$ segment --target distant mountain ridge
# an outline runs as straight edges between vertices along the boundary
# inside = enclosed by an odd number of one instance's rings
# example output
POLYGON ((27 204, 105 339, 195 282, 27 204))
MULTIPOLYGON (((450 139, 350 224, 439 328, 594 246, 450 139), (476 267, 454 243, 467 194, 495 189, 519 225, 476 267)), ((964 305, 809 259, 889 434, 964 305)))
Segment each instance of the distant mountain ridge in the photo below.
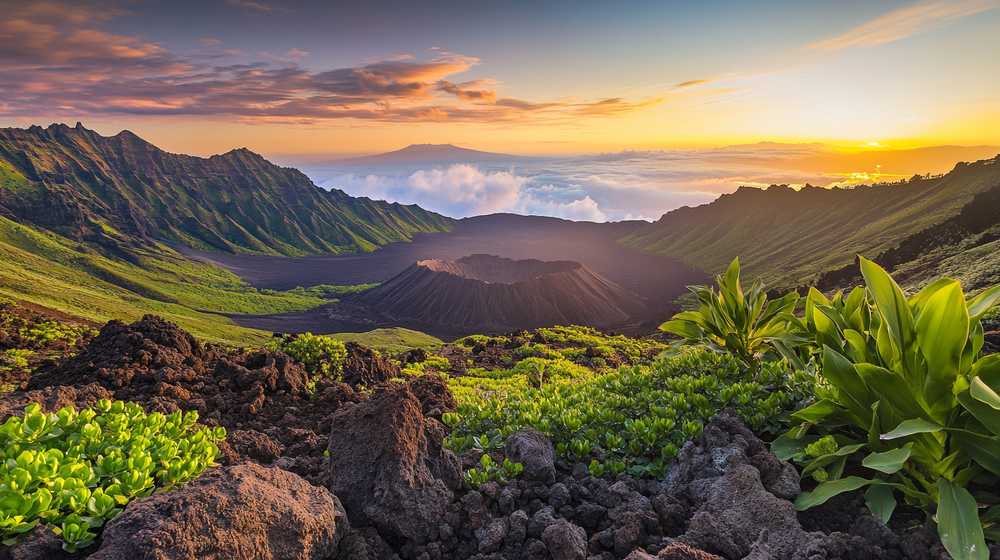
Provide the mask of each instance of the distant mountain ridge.
POLYGON ((460 147, 450 144, 412 144, 401 149, 384 153, 344 159, 333 162, 337 165, 354 166, 401 165, 436 163, 446 164, 514 161, 525 158, 515 155, 482 151, 460 147))
MULTIPOLYGON (((704 205, 677 209, 666 214, 659 220, 625 235, 620 241, 630 247, 683 260, 687 264, 710 273, 721 271, 733 257, 738 256, 749 274, 762 279, 775 288, 794 288, 816 283, 823 273, 842 270, 852 264, 857 254, 875 257, 886 254, 912 236, 958 216, 976 196, 1000 186, 1000 155, 994 158, 971 163, 958 163, 951 172, 939 177, 916 177, 900 184, 831 189, 812 187, 795 190, 786 186, 772 186, 766 189, 744 187, 704 205)), ((994 223, 1000 225, 1000 210, 992 214, 994 223)), ((988 229, 977 223, 980 232, 988 229)))
POLYGON ((75 128, 62 124, 40 127, 0 129, 0 212, 73 238, 99 241, 114 238, 156 239, 212 251, 297 255, 367 251, 395 241, 409 240, 414 233, 449 230, 453 220, 418 207, 352 197, 339 190, 322 190, 296 169, 279 167, 243 147, 208 159, 164 152, 127 130, 107 138, 78 124, 75 128))

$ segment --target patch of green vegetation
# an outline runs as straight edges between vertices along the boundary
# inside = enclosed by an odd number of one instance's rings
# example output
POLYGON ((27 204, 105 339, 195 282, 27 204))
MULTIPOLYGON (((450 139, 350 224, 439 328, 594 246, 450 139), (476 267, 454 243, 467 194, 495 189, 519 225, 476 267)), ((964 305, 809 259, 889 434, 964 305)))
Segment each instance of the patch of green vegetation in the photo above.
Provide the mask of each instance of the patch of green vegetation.
POLYGON ((29 186, 29 182, 26 177, 6 161, 0 160, 0 189, 15 191, 29 186))
POLYGON ((343 342, 355 342, 387 354, 397 354, 412 349, 434 350, 442 346, 444 342, 433 336, 414 330, 398 327, 392 328, 382 328, 360 333, 335 333, 328 335, 343 342))
POLYGON ((133 249, 129 260, 103 255, 89 246, 0 217, 0 296, 26 301, 97 322, 115 319, 130 321, 149 313, 160 315, 206 340, 231 344, 260 344, 269 337, 262 331, 240 327, 222 314, 231 313, 268 314, 304 310, 327 302, 322 297, 307 293, 294 293, 255 289, 224 269, 189 259, 164 246, 133 249))
POLYGON ((818 372, 819 380, 812 389, 812 403, 790 417, 797 424, 771 444, 779 458, 795 460, 818 485, 797 498, 796 507, 802 511, 822 504, 839 494, 865 489, 865 502, 873 514, 887 524, 900 500, 923 509, 937 526, 941 541, 954 559, 985 560, 988 555, 986 540, 1000 540, 1000 501, 990 489, 1000 486, 1000 355, 980 356, 985 342, 982 321, 1000 302, 1000 283, 967 298, 958 279, 937 278, 910 297, 882 267, 862 257, 859 262, 865 285, 829 297, 812 287, 805 298, 803 316, 796 316, 794 303, 760 341, 762 349, 747 359, 746 343, 756 328, 749 309, 768 309, 766 304, 747 305, 737 275, 719 277, 720 293, 705 289, 711 297, 697 312, 682 312, 663 326, 690 342, 704 344, 751 365, 793 364, 795 368, 818 372))
POLYGON ((454 347, 465 349, 474 365, 485 360, 494 360, 499 356, 507 366, 512 366, 520 360, 529 357, 552 359, 564 359, 578 365, 596 369, 613 368, 623 365, 633 365, 651 362, 658 354, 667 349, 667 345, 654 340, 630 337, 622 335, 609 335, 591 327, 574 325, 549 327, 506 335, 471 335, 455 341, 454 347))
POLYGON ((281 351, 300 363, 311 375, 329 378, 338 378, 343 370, 343 364, 347 354, 344 343, 332 337, 323 335, 317 335, 307 332, 301 334, 283 337, 270 344, 270 348, 281 351))
POLYGON ((102 400, 93 407, 78 411, 68 406, 55 413, 44 413, 38 404, 28 405, 23 415, 10 417, 0 428, 0 500, 4 505, 0 515, 0 531, 4 544, 12 544, 40 523, 48 524, 63 539, 63 548, 71 553, 90 546, 96 538, 95 530, 114 517, 133 499, 149 495, 156 490, 167 490, 191 480, 214 463, 219 452, 217 444, 227 437, 224 428, 208 429, 197 424, 197 413, 148 414, 136 403, 102 400))
POLYGON ((732 408, 757 431, 772 431, 782 427, 778 420, 812 396, 812 376, 792 371, 779 362, 768 362, 752 375, 746 366, 732 356, 694 348, 661 357, 651 365, 627 367, 600 372, 574 365, 546 378, 533 381, 533 366, 491 371, 476 370, 448 381, 459 404, 458 412, 446 420, 454 427, 447 445, 460 452, 475 448, 485 452, 501 449, 507 436, 519 429, 532 427, 552 438, 558 455, 572 461, 589 462, 593 475, 627 472, 634 475, 662 476, 681 445, 701 432, 704 422, 724 408, 732 408))
POLYGON ((366 291, 379 285, 376 283, 363 283, 365 284, 347 285, 341 285, 321 284, 308 287, 297 287, 285 293, 306 296, 317 297, 325 299, 335 299, 340 296, 359 293, 366 291))

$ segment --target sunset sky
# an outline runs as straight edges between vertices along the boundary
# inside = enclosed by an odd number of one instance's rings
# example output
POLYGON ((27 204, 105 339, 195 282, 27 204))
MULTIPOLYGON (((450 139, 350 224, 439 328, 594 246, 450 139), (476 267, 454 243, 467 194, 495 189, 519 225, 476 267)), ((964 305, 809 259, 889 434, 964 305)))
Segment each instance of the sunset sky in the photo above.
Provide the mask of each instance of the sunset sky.
POLYGON ((722 146, 763 141, 820 142, 842 149, 890 149, 937 145, 1000 145, 1000 25, 1000 0, 817 2, 345 2, 242 0, 75 2, 0 0, 0 125, 11 126, 79 121, 106 134, 127 128, 171 151, 210 155, 241 144, 269 155, 331 155, 386 151, 411 143, 453 143, 487 150, 531 154, 722 146))

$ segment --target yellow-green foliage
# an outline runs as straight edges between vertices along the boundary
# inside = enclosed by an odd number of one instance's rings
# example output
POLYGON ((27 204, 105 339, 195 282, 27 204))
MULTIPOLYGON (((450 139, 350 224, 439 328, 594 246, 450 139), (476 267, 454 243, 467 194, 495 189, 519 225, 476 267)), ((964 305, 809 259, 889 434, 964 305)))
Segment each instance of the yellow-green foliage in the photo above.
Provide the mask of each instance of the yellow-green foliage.
POLYGON ((63 539, 65 549, 71 553, 88 546, 96 539, 95 530, 117 515, 130 500, 150 494, 157 489, 166 490, 192 479, 213 463, 218 453, 217 443, 227 437, 223 428, 207 429, 197 424, 197 413, 146 414, 138 404, 103 400, 93 407, 77 411, 69 406, 54 413, 44 413, 38 404, 29 405, 22 416, 10 417, 0 428, 0 531, 4 544, 10 544, 40 523, 48 523, 63 539))
POLYGON ((698 309, 680 312, 659 328, 664 331, 680 337, 688 343, 700 344, 719 351, 729 352, 748 365, 753 365, 769 351, 779 351, 790 342, 791 331, 789 326, 798 301, 798 293, 792 292, 778 299, 770 299, 762 283, 756 281, 745 294, 740 277, 740 263, 738 257, 731 262, 726 272, 715 277, 718 289, 708 286, 697 286, 689 288, 698 300, 698 309))
POLYGON ((261 343, 268 335, 261 331, 237 327, 224 313, 275 313, 304 310, 327 302, 314 294, 281 292, 254 289, 224 269, 189 259, 163 245, 135 250, 131 261, 102 255, 89 246, 0 217, 0 295, 15 300, 22 300, 98 322, 114 319, 135 321, 147 313, 159 314, 206 340, 234 344, 261 343))
POLYGON ((342 374, 344 361, 347 355, 346 348, 344 343, 330 336, 317 335, 308 332, 283 338, 275 345, 276 349, 285 353, 302 364, 309 373, 314 376, 337 378, 342 374))
POLYGON ((776 429, 778 420, 812 394, 811 376, 791 372, 781 363, 765 363, 755 377, 734 357, 691 348, 674 355, 664 356, 651 365, 596 372, 561 360, 545 363, 560 373, 533 384, 531 373, 542 358, 532 358, 523 366, 493 371, 474 370, 449 382, 460 408, 446 419, 454 428, 447 443, 459 452, 472 448, 488 451, 501 448, 506 437, 518 429, 531 427, 551 436, 561 458, 584 462, 601 456, 590 465, 594 474, 629 472, 636 475, 663 475, 670 460, 685 441, 699 434, 705 421, 724 408, 732 407, 756 430, 776 429))

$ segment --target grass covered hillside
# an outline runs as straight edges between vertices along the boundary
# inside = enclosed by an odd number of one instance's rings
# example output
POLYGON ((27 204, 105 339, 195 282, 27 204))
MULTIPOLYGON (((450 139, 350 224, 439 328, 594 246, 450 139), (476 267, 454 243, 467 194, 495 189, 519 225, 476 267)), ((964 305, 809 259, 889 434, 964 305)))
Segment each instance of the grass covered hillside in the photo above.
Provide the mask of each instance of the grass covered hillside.
POLYGON ((238 326, 220 313, 273 313, 307 309, 327 301, 314 291, 298 290, 287 292, 262 291, 250 287, 235 275, 223 269, 191 260, 162 245, 133 249, 128 258, 117 258, 102 253, 89 244, 72 240, 0 217, 0 296, 41 306, 77 317, 99 322, 115 319, 134 320, 147 313, 155 313, 168 318, 206 340, 239 344, 264 340, 268 333, 238 326))
POLYGON ((298 170, 276 166, 251 151, 242 148, 208 158, 167 153, 127 131, 107 138, 83 127, 55 124, 46 128, 36 127, 0 129, 0 206, 7 214, 76 239, 106 240, 126 237, 159 240, 215 251, 294 255, 367 251, 391 242, 409 239, 414 233, 448 230, 452 220, 420 208, 352 197, 341 191, 320 189, 298 170))
POLYGON ((851 267, 857 254, 875 257, 896 247, 903 240, 955 217, 977 195, 1000 185, 1000 161, 1000 157, 968 164, 960 163, 949 173, 941 177, 915 178, 904 183, 845 189, 805 188, 797 191, 788 187, 774 186, 767 189, 742 188, 707 205, 681 208, 666 214, 658 221, 624 238, 622 242, 628 246, 681 259, 691 265, 706 271, 723 269, 732 258, 739 255, 746 271, 777 288, 789 288, 814 284, 823 272, 851 267))

